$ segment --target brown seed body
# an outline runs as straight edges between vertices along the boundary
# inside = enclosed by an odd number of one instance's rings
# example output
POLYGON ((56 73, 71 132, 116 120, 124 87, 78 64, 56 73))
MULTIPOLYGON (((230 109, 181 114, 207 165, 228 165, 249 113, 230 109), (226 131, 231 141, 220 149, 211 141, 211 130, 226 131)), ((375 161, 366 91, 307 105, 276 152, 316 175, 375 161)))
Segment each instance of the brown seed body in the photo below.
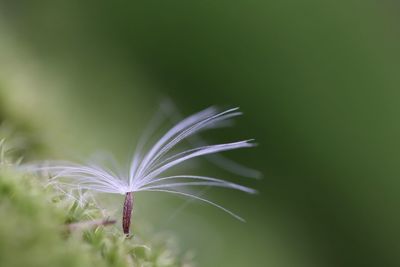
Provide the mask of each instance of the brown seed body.
POLYGON ((133 201, 134 201, 132 192, 127 192, 125 198, 124 204, 123 211, 122 225, 124 234, 129 235, 130 231, 131 218, 133 206, 133 201))

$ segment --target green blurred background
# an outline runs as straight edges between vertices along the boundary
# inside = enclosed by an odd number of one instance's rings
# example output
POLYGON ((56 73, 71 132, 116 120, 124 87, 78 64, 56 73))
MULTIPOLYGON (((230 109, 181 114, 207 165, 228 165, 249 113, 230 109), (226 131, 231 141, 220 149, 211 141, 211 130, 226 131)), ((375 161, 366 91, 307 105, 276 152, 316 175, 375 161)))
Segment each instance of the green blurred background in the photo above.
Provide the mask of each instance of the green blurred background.
MULTIPOLYGON (((184 209, 179 208, 183 202, 178 198, 150 193, 139 197, 135 216, 145 219, 155 229, 169 230, 178 236, 183 247, 196 251, 198 266, 400 266, 400 104, 400 59, 399 4, 395 1, 319 1, 313 0, 291 1, 65 1, 46 0, 39 1, 0 0, 0 119, 26 123, 51 150, 48 154, 66 157, 73 155, 88 155, 98 149, 112 150, 120 159, 125 159, 132 150, 136 140, 164 97, 170 97, 183 113, 187 115, 214 104, 241 107, 245 115, 233 129, 211 135, 209 140, 220 141, 254 137, 260 145, 256 149, 229 153, 229 157, 263 172, 264 177, 260 182, 249 179, 236 180, 259 189, 260 195, 250 196, 228 191, 211 191, 209 197, 237 212, 248 220, 243 224, 211 207, 194 203, 184 209)), ((223 177, 230 178, 229 174, 217 172, 223 177)))

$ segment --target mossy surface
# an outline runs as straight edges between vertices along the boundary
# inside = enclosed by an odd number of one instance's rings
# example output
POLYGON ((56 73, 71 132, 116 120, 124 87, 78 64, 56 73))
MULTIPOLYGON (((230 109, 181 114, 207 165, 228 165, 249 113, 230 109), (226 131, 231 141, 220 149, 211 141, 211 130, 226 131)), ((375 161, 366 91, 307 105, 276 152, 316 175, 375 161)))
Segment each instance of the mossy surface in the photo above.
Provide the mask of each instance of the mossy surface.
POLYGON ((66 266, 70 267, 79 266, 94 266, 98 267, 107 266, 119 267, 134 266, 192 266, 190 260, 180 254, 170 238, 154 236, 150 242, 140 238, 140 233, 131 238, 126 238, 116 225, 103 225, 104 217, 102 211, 93 204, 80 205, 77 201, 49 187, 44 187, 40 178, 29 175, 22 175, 12 171, 9 165, 0 167, 0 266, 27 267, 66 266))

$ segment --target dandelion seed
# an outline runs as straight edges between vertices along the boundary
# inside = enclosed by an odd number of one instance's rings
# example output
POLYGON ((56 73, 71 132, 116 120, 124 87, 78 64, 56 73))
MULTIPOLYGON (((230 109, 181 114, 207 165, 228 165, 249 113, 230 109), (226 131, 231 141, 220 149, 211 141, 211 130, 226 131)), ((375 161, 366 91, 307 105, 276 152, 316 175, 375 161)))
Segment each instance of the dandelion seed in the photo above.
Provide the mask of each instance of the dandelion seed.
POLYGON ((243 148, 249 148, 255 146, 252 140, 246 140, 229 143, 209 145, 204 144, 185 151, 174 154, 170 152, 184 140, 206 129, 222 127, 229 120, 240 115, 239 108, 235 108, 220 112, 214 107, 210 107, 180 121, 168 131, 144 154, 143 150, 148 140, 157 127, 156 123, 152 125, 138 144, 129 168, 125 175, 120 169, 115 171, 93 163, 85 165, 65 162, 51 162, 46 165, 35 164, 27 166, 28 171, 44 171, 50 174, 49 184, 55 184, 59 187, 66 187, 70 190, 87 190, 102 193, 120 194, 125 195, 122 218, 122 226, 124 234, 129 235, 134 201, 134 194, 141 191, 162 192, 183 196, 208 203, 226 212, 236 218, 243 221, 242 218, 218 204, 192 193, 184 192, 185 187, 223 187, 241 191, 252 194, 256 192, 254 189, 214 177, 191 175, 162 176, 165 172, 182 163, 194 158, 211 155, 221 152, 243 148))

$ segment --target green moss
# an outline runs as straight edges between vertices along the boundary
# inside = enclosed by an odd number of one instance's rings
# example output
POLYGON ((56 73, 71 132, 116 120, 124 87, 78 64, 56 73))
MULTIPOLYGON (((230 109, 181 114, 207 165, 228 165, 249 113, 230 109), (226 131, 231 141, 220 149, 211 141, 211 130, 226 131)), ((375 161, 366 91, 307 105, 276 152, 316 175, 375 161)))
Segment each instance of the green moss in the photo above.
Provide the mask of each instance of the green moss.
MULTIPOLYGON (((39 194, 38 189, 33 187, 31 182, 14 175, 1 171, 0 176, 0 220, 0 256, 1 266, 83 266, 87 264, 91 265, 95 263, 84 250, 79 249, 73 241, 67 241, 60 236, 60 231, 63 224, 63 217, 52 207, 46 202, 46 198, 39 194)), ((106 266, 99 261, 97 266, 106 266)))
POLYGON ((186 259, 182 258, 169 238, 152 238, 152 243, 140 238, 139 234, 133 238, 126 238, 116 226, 104 226, 98 225, 87 227, 88 220, 102 220, 101 211, 93 205, 88 204, 82 207, 75 201, 49 188, 44 188, 37 177, 18 175, 4 168, 0 172, 0 266, 26 267, 31 266, 45 267, 50 266, 94 266, 98 267, 107 266, 119 267, 136 266, 192 266, 186 259), (69 223, 74 223, 74 230, 68 230, 69 223))

